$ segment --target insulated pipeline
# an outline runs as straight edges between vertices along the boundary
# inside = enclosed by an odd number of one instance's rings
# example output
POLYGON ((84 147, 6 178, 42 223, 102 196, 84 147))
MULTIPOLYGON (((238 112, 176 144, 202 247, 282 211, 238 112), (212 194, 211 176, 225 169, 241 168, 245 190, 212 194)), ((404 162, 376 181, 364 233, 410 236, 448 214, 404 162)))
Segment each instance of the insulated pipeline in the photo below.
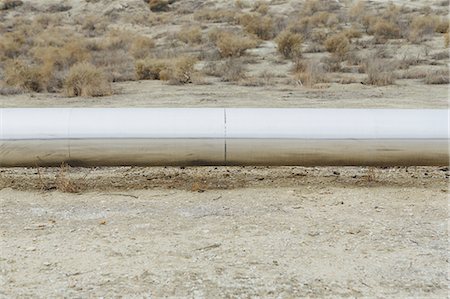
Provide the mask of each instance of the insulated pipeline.
POLYGON ((449 163, 448 143, 449 135, 448 110, 418 109, 327 109, 215 108, 0 108, 0 167, 29 166, 57 166, 64 162, 74 166, 119 166, 124 165, 149 166, 228 165, 285 165, 314 166, 335 165, 350 166, 354 165, 371 166, 445 165, 449 163))

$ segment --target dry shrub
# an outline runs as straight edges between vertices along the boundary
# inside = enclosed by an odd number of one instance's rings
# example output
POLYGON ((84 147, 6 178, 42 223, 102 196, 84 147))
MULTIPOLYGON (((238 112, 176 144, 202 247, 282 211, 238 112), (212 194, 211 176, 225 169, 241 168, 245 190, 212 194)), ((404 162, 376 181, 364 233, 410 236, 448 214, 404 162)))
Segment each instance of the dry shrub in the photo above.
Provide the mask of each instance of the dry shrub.
POLYGON ((83 31, 84 29, 86 35, 92 37, 104 34, 107 28, 108 24, 103 18, 97 15, 87 15, 89 16, 84 16, 80 18, 77 22, 77 23, 81 24, 81 27, 83 31))
POLYGON ((103 96, 112 94, 111 85, 103 71, 99 69, 93 65, 85 62, 80 62, 71 67, 66 78, 64 82, 64 91, 67 96, 71 97, 78 96, 103 96))
POLYGON ((401 36, 401 32, 399 27, 396 23, 382 19, 378 19, 377 21, 373 23, 372 27, 368 30, 374 34, 377 41, 378 42, 383 42, 387 40, 388 39, 393 39, 400 38, 401 36))
POLYGON ((437 24, 435 30, 438 33, 447 33, 449 31, 450 23, 449 19, 441 19, 437 24))
POLYGON ((144 36, 138 36, 133 39, 129 49, 131 55, 136 59, 142 59, 148 56, 151 49, 155 47, 155 42, 151 38, 144 36))
POLYGON ((252 11, 255 11, 263 15, 266 15, 268 12, 270 8, 268 3, 264 1, 257 1, 253 4, 252 11))
POLYGON ((296 33, 293 33, 287 30, 285 30, 278 35, 276 40, 277 44, 277 48, 278 52, 284 56, 286 58, 290 58, 299 57, 301 56, 301 52, 302 42, 303 39, 301 35, 296 33))
POLYGON ((305 37, 310 37, 311 33, 312 33, 314 28, 310 21, 310 17, 304 17, 302 18, 293 20, 287 25, 288 30, 294 33, 298 33, 305 37))
POLYGON ((249 4, 245 1, 239 0, 235 0, 234 4, 236 8, 241 9, 250 7, 249 6, 249 4))
POLYGON ((247 49, 251 49, 257 46, 257 41, 249 37, 242 37, 236 34, 229 32, 220 32, 217 36, 215 43, 222 58, 223 57, 237 57, 242 56, 247 49))
POLYGON ((0 95, 8 96, 11 95, 15 95, 23 93, 23 90, 21 88, 5 86, 0 86, 0 95))
POLYGON ((69 173, 69 167, 67 164, 63 163, 60 168, 55 180, 56 188, 59 191, 66 193, 77 193, 81 191, 79 187, 76 183, 71 180, 69 173))
POLYGON ((42 82, 43 78, 42 74, 40 72, 38 67, 29 65, 29 64, 22 60, 15 59, 6 62, 4 70, 4 78, 5 82, 8 86, 17 88, 29 91, 39 92, 43 90, 42 82))
POLYGON ((357 2, 350 8, 349 14, 350 18, 355 21, 360 21, 367 11, 367 9, 366 4, 364 0, 361 0, 357 2))
POLYGON ((144 60, 138 60, 135 64, 135 68, 136 76, 138 80, 160 80, 162 71, 167 69, 170 62, 164 59, 158 59, 148 58, 144 60))
POLYGON ((424 80, 425 84, 449 84, 450 82, 449 75, 449 71, 450 70, 447 69, 443 70, 429 71, 426 75, 424 80))
POLYGON ((0 37, 0 61, 7 59, 11 59, 19 57, 24 51, 23 48, 24 48, 25 40, 25 36, 22 35, 17 33, 6 33, 1 36, 0 37))
POLYGON ((54 4, 51 4, 46 10, 46 12, 52 13, 63 12, 67 11, 73 8, 71 7, 73 6, 62 4, 64 3, 58 3, 54 4))
POLYGON ((236 82, 241 81, 247 78, 246 73, 246 68, 242 61, 238 59, 234 58, 230 58, 223 62, 218 63, 216 62, 210 62, 204 67, 203 72, 208 75, 219 77, 226 82, 236 82))
POLYGON ((198 11, 194 14, 194 19, 198 21, 207 21, 215 23, 220 23, 224 22, 231 23, 235 23, 236 21, 236 12, 231 10, 225 9, 221 10, 203 9, 198 11))
POLYGON ((341 59, 345 58, 350 49, 350 42, 349 40, 344 33, 340 33, 331 36, 326 39, 324 43, 326 50, 341 59))
POLYGON ((423 41, 427 38, 432 36, 438 27, 439 21, 436 17, 428 16, 420 16, 413 19, 410 26, 410 31, 408 37, 408 41, 415 43, 419 43, 423 41))
POLYGON ((135 62, 134 58, 126 50, 120 49, 115 49, 113 50, 109 50, 93 52, 92 63, 98 67, 102 68, 109 79, 114 82, 132 81, 136 79, 134 66, 135 62))
POLYGON ((447 49, 449 47, 450 43, 450 37, 449 32, 448 32, 444 34, 444 45, 447 49))
POLYGON ((61 47, 70 41, 79 40, 80 37, 75 35, 74 31, 67 30, 60 27, 50 27, 40 32, 35 35, 32 41, 33 46, 44 47, 52 46, 57 47, 61 47))
POLYGON ((192 26, 190 27, 185 27, 180 30, 177 35, 179 40, 185 43, 190 44, 201 44, 202 42, 202 31, 200 26, 192 26))
POLYGON ((243 26, 245 30, 249 33, 254 34, 259 38, 264 40, 268 40, 273 38, 274 34, 274 23, 271 17, 267 16, 261 16, 258 14, 243 14, 239 19, 239 24, 243 26))
POLYGON ((301 10, 301 15, 304 16, 311 16, 321 11, 327 11, 329 12, 338 10, 340 8, 340 4, 334 1, 324 0, 308 0, 304 2, 304 3, 301 10))
POLYGON ((89 50, 86 46, 85 40, 73 40, 65 44, 62 48, 62 54, 64 58, 66 64, 70 66, 76 63, 90 60, 91 58, 91 54, 89 50))
POLYGON ((295 80, 302 86, 310 87, 314 87, 317 83, 324 83, 328 82, 327 74, 325 70, 321 64, 315 61, 316 62, 298 62, 296 67, 297 71, 294 75, 295 80))
POLYGON ((135 65, 136 76, 140 80, 160 80, 169 81, 170 84, 182 84, 191 83, 192 76, 194 72, 194 66, 196 62, 195 58, 188 56, 184 56, 176 59, 160 59, 150 58, 143 60, 138 60, 135 65))
POLYGON ((172 0, 150 0, 149 2, 148 0, 149 6, 151 11, 156 12, 170 11, 170 4, 174 2, 176 2, 172 0))
POLYGON ((23 5, 23 1, 19 0, 2 0, 4 1, 0 2, 0 10, 6 10, 10 9, 23 5))
POLYGON ((366 84, 374 85, 379 86, 383 86, 390 85, 395 83, 396 76, 394 72, 394 64, 390 61, 384 60, 376 58, 371 58, 367 60, 365 66, 365 70, 368 77, 366 81, 366 84))
POLYGON ((356 38, 360 38, 362 35, 361 31, 353 27, 348 29, 347 29, 343 31, 344 35, 349 39, 356 38))
POLYGON ((195 58, 189 56, 185 56, 179 58, 175 60, 171 66, 167 71, 167 79, 170 84, 181 84, 192 83, 192 76, 194 72, 194 66, 197 61, 195 58))

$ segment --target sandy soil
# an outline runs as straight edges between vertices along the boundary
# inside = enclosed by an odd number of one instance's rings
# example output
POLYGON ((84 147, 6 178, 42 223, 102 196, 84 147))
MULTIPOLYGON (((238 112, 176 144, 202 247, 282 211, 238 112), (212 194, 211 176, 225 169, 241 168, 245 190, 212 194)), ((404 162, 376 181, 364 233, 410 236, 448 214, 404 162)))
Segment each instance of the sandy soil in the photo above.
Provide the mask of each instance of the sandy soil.
POLYGON ((424 167, 378 169, 372 168, 230 167, 184 168, 123 168, 72 169, 64 177, 79 188, 80 193, 72 194, 53 191, 57 186, 58 169, 3 169, 0 173, 1 238, 0 267, 0 296, 6 298, 61 298, 115 297, 136 298, 164 297, 193 298, 292 297, 445 298, 448 294, 448 190, 447 186, 448 168, 424 167))

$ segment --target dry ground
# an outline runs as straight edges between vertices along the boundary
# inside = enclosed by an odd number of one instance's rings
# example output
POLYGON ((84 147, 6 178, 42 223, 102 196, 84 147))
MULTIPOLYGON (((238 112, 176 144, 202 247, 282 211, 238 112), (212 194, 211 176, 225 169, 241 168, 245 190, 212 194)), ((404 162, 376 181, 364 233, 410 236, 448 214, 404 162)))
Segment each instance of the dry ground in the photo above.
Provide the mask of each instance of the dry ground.
POLYGON ((1 238, 0 269, 0 293, 2 297, 73 298, 123 297, 128 298, 190 297, 195 298, 242 297, 285 298, 303 297, 428 298, 445 298, 448 294, 448 235, 447 190, 448 168, 429 168, 423 167, 379 169, 349 168, 254 167, 188 168, 128 168, 71 169, 67 175, 72 183, 80 187, 81 194, 54 192, 57 169, 27 169, 5 169, 0 172, 1 238))
MULTIPOLYGON (((449 297, 448 222, 448 166, 397 168, 332 167, 314 168, 293 167, 117 168, 71 168, 64 173, 54 168, 30 168, 0 169, 0 298, 275 298, 322 297, 337 298, 443 298, 449 297)), ((6 55, 0 63, 0 107, 320 107, 355 108, 448 108, 448 84, 432 85, 424 83, 427 74, 447 69, 449 60, 442 33, 428 33, 420 43, 407 42, 404 37, 391 39, 381 44, 371 42, 368 35, 352 40, 351 51, 366 58, 369 54, 395 64, 407 62, 403 69, 395 69, 395 84, 380 87, 366 84, 367 75, 345 61, 340 71, 326 71, 327 81, 309 87, 299 84, 291 60, 280 57, 274 39, 266 40, 237 58, 245 67, 246 79, 225 83, 222 78, 203 74, 206 63, 223 63, 206 36, 213 27, 240 33, 244 30, 232 22, 200 21, 194 19, 195 7, 249 13, 252 7, 237 10, 234 1, 179 1, 170 12, 152 13, 143 1, 68 1, 25 1, 22 6, 0 12, 0 52, 6 55), (112 84, 112 94, 104 97, 66 97, 60 89, 62 79, 74 61, 47 65, 32 53, 50 41, 73 54, 44 31, 54 27, 70 33, 82 51, 96 45, 107 52, 93 55, 92 62, 112 78, 118 76, 112 84), (155 45, 149 53, 150 57, 174 57, 186 53, 201 57, 194 68, 200 77, 193 84, 172 85, 156 80, 134 81, 134 60, 120 42, 112 49, 102 43, 110 41, 107 33, 115 28, 154 39, 155 45), (14 49, 18 58, 47 72, 47 67, 56 72, 53 90, 32 92, 7 86, 3 70, 14 49), (204 45, 187 45, 179 41, 176 35, 184 25, 201 25, 204 45), (36 28, 44 30, 35 43, 30 36, 20 47, 5 33, 36 28), (36 20, 41 25, 14 26, 36 20), (88 20, 101 21, 92 29, 88 20), (12 43, 4 47, 3 38, 12 43)), ((424 15, 431 10, 444 18, 449 11, 445 1, 410 1, 396 0, 396 4, 424 15)), ((304 1, 276 0, 271 2, 269 14, 274 17, 293 15, 304 1)), ((302 60, 322 63, 333 56, 323 50, 314 54, 305 50, 313 43, 306 38, 302 60)), ((371 1, 369 6, 374 14, 387 7, 389 1, 371 1)), ((331 29, 320 28, 328 34, 348 28, 350 22, 331 29)), ((339 1, 348 8, 352 1, 339 1)))

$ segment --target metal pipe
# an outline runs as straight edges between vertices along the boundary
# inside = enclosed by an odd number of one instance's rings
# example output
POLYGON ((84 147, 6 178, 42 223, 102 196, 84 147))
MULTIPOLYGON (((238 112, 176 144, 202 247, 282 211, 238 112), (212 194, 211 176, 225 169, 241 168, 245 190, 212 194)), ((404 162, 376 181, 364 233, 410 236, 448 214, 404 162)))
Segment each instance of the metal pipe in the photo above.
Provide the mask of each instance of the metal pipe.
POLYGON ((334 165, 391 166, 414 165, 449 165, 448 143, 449 137, 448 110, 415 109, 308 109, 196 108, 9 108, 0 110, 0 167, 29 166, 57 166, 64 162, 74 166, 101 166, 136 165, 145 166, 184 165, 290 165, 313 166, 334 165))

